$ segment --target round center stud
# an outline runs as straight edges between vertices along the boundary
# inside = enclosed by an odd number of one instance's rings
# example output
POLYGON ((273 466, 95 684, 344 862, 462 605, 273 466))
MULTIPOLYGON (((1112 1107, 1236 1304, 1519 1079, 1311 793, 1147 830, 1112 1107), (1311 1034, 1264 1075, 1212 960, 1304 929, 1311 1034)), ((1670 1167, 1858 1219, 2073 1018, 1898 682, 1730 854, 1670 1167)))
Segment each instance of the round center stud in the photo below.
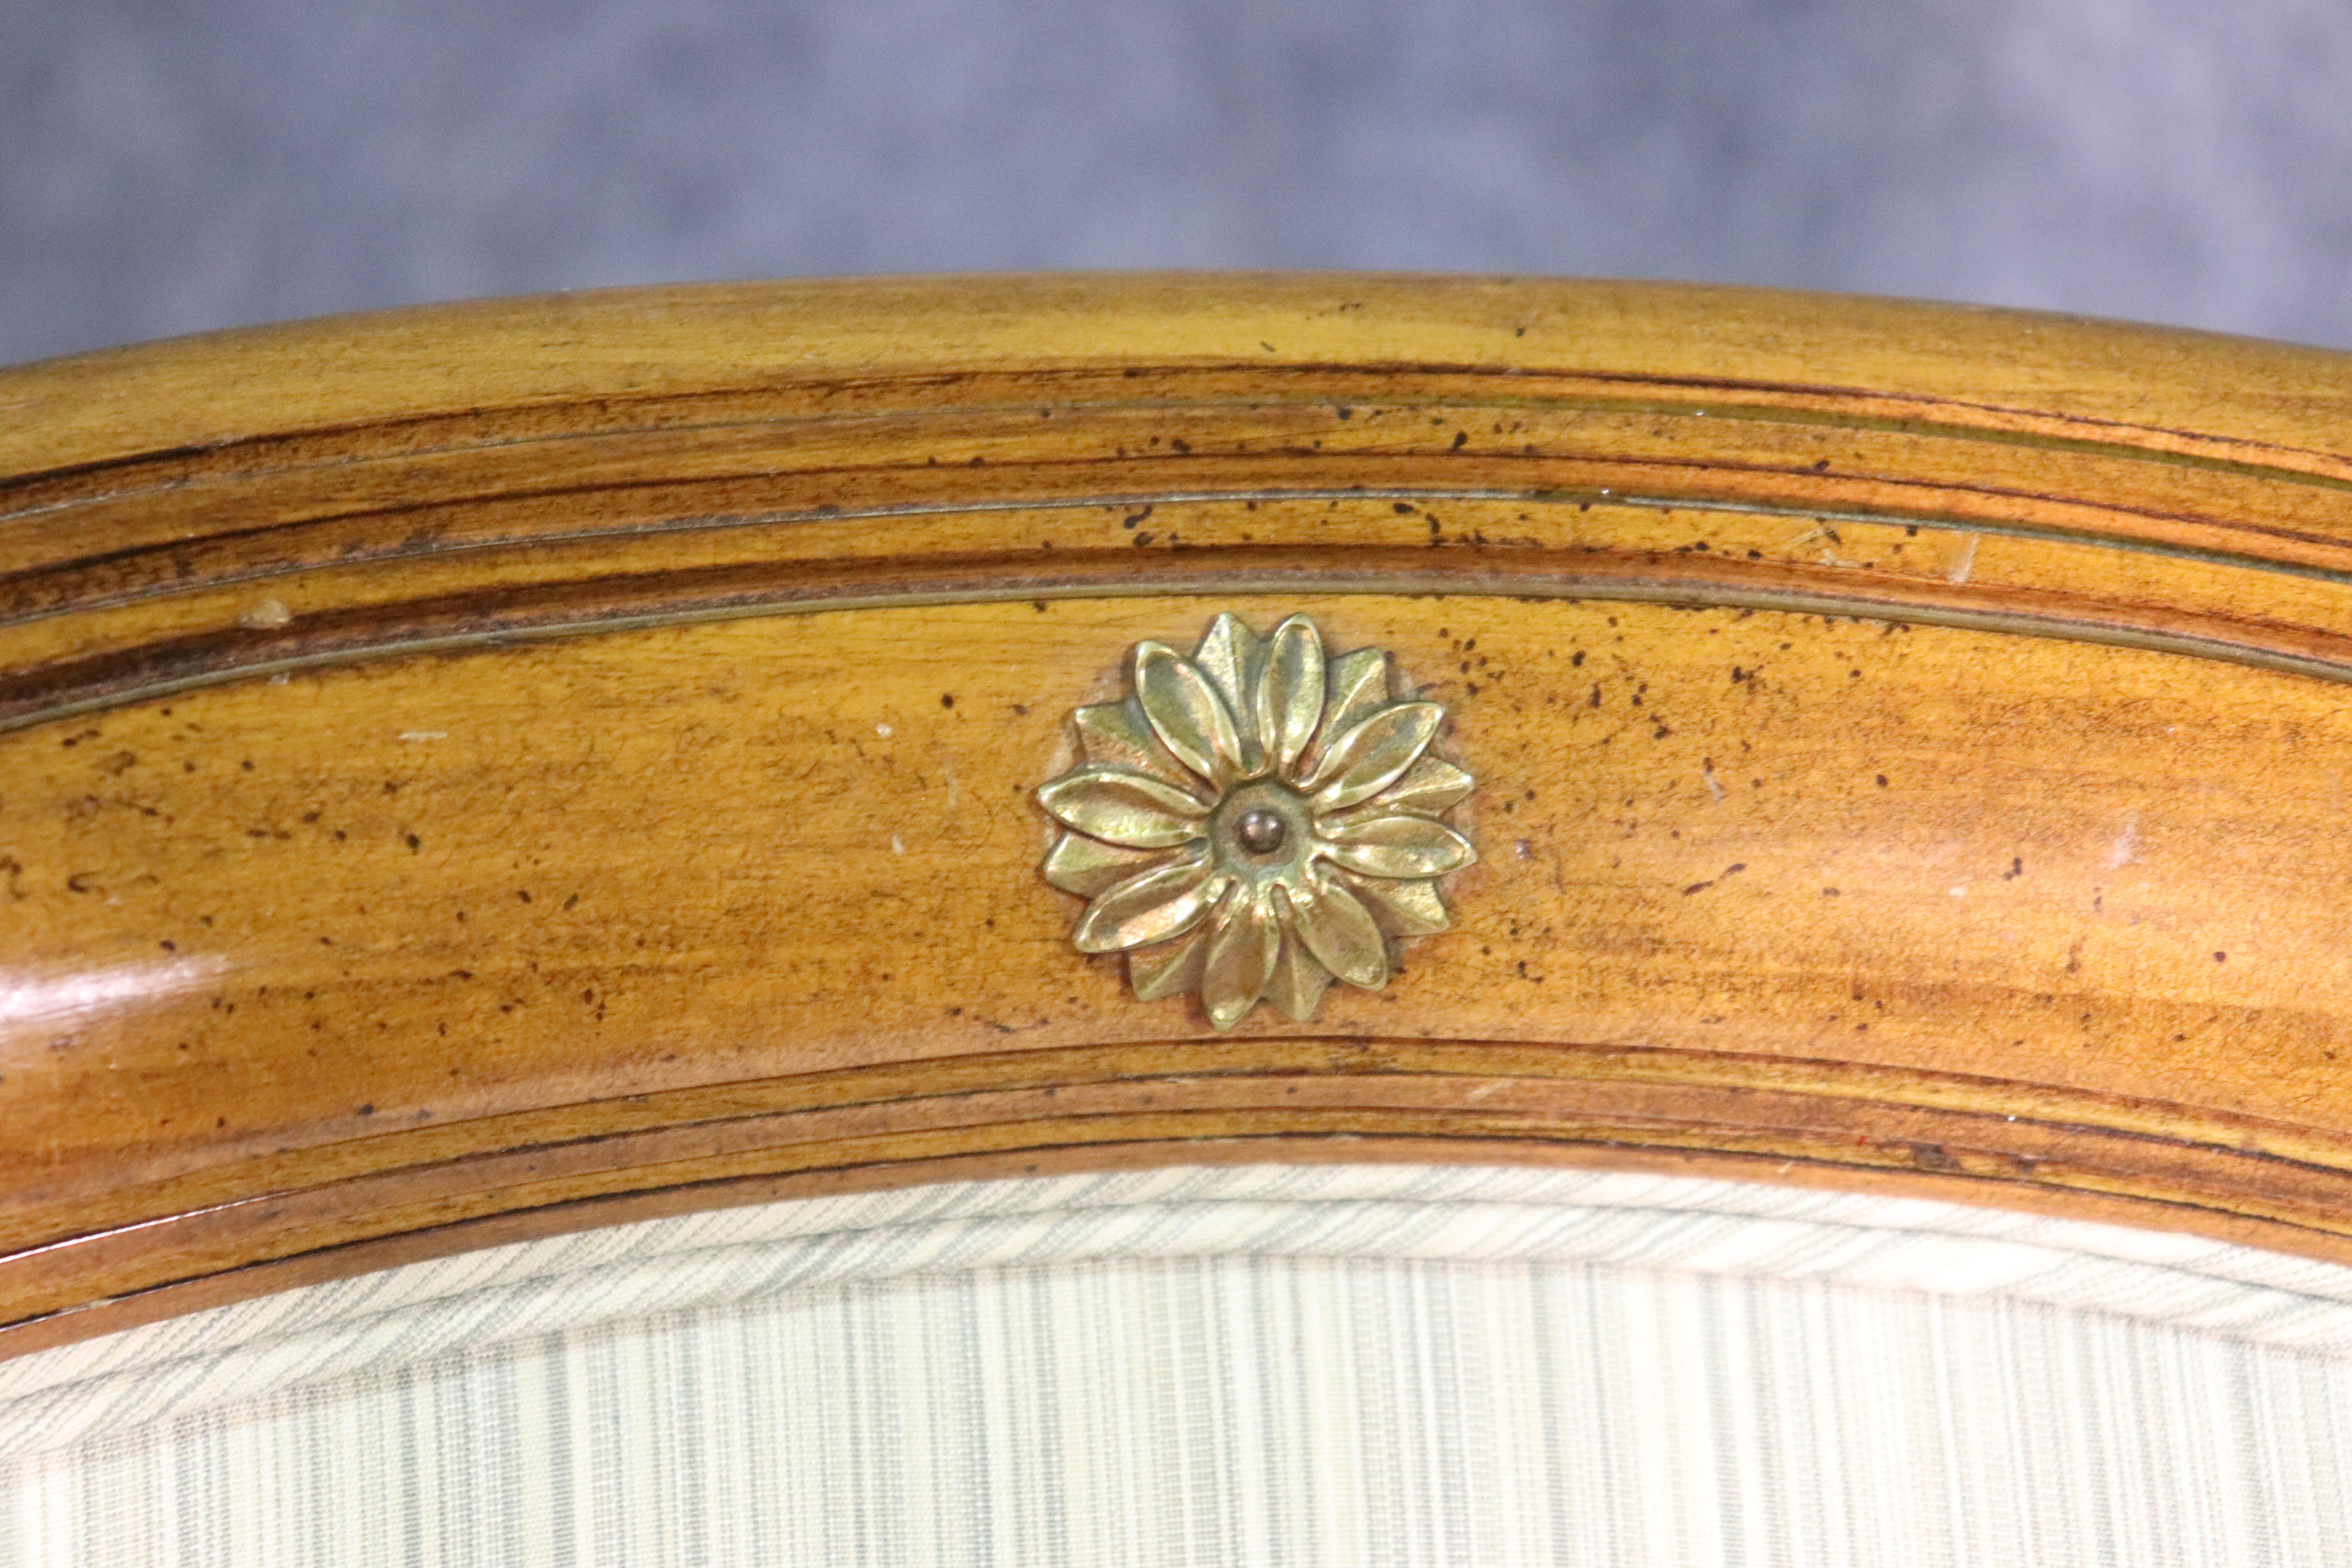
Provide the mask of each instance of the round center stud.
POLYGON ((1234 822, 1235 837, 1244 848, 1255 855, 1269 855, 1282 848, 1287 835, 1287 826, 1280 815, 1265 807, 1255 807, 1242 813, 1234 822))

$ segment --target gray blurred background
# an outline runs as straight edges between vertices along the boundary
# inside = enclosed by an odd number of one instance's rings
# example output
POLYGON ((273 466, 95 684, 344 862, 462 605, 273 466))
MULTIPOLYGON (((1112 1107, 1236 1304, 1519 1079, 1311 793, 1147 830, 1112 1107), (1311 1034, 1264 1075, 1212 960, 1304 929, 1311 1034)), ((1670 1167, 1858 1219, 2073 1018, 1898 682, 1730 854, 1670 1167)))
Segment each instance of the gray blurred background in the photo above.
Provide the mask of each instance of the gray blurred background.
POLYGON ((2352 347, 2352 0, 844 0, 837 4, 673 0, 0 0, 0 362, 266 319, 439 299, 652 280, 907 270, 1236 266, 1437 268, 1681 278, 1930 296, 2126 316, 2352 347))

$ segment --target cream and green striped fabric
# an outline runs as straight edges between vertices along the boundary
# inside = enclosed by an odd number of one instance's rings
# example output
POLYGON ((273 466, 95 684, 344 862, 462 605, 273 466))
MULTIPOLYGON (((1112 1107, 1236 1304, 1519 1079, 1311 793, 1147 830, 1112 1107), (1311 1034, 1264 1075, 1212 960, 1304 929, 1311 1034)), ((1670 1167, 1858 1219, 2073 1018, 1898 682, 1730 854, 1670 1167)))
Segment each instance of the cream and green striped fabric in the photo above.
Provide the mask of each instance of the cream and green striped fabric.
POLYGON ((0 1364, 0 1565, 67 1564, 2254 1564, 2352 1563, 2352 1270, 2189 1238, 1929 1204, 1665 1177, 1520 1169, 1335 1166, 1204 1169, 947 1185, 715 1212, 509 1247, 287 1293, 0 1364))

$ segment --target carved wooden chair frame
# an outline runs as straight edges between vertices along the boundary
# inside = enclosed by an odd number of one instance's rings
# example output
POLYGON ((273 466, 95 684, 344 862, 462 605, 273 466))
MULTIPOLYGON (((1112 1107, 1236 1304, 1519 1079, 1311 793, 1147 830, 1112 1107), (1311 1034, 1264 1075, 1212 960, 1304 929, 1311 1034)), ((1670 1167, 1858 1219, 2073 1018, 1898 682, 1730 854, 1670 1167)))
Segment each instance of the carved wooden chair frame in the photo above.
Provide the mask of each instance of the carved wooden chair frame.
POLYGON ((2352 359, 2312 350, 1990 310, 1668 286, 1383 278, 1141 276, 688 287, 438 308, 215 335, 0 372, 0 1355, 262 1292, 497 1241, 722 1204, 980 1175, 1179 1163, 1391 1159, 1614 1165, 1922 1194, 2168 1228, 2352 1261, 2345 756, 2352 755, 2352 359))

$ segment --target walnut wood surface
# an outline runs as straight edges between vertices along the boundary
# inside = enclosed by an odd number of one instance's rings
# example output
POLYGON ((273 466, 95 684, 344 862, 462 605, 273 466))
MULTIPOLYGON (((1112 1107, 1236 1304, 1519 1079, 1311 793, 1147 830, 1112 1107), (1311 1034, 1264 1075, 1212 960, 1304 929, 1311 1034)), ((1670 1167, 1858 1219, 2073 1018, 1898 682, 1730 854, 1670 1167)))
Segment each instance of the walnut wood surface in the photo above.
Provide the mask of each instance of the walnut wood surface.
POLYGON ((2344 777, 2352 751, 2352 358, 2284 346, 1994 311, 1717 289, 1491 280, 1132 277, 727 286, 488 303, 221 334, 0 372, 0 1313, 2 1354, 308 1279, 550 1229, 790 1193, 1077 1165, 1236 1158, 1567 1160, 1937 1194, 2352 1258, 2352 1017, 2344 777), (1458 814, 1484 858, 1447 885, 1457 929, 1412 945, 1385 991, 1335 990, 1310 1025, 1255 1015, 1235 1038, 1067 946, 1076 905, 1036 874, 1051 830, 1030 795, 1070 760, 1069 710, 1110 693, 1137 639, 1189 642, 1223 608, 1263 628, 1306 610, 1339 647, 1380 644, 1454 716, 1444 746, 1481 781, 1458 814))

